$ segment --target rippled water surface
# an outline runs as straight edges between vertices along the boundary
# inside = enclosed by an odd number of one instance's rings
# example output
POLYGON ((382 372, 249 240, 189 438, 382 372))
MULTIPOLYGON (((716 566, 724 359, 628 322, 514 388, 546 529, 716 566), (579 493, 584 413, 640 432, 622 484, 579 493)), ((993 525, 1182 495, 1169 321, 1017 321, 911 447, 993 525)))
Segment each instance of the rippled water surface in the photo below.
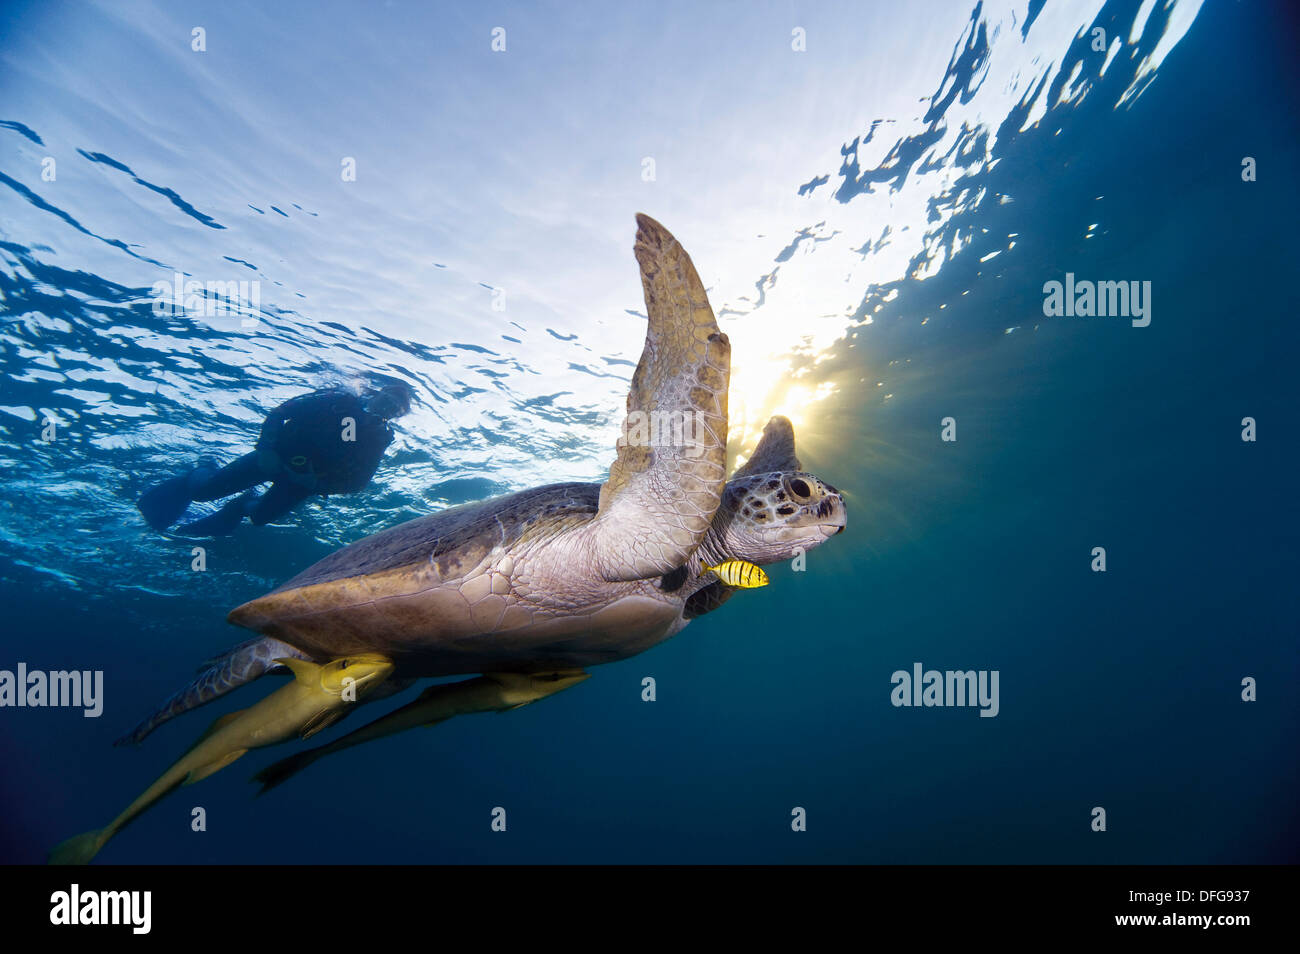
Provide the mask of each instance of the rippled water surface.
POLYGON ((104 669, 105 714, 0 709, 0 739, 25 771, 3 780, 5 859, 37 861, 54 841, 110 818, 206 724, 210 710, 168 726, 136 751, 109 745, 212 654, 244 638, 224 614, 341 545, 419 514, 551 481, 604 479, 644 332, 644 303, 631 247, 637 210, 661 220, 690 251, 733 348, 730 450, 742 462, 772 413, 794 420, 805 466, 847 492, 850 528, 808 559, 643 656, 607 667, 564 696, 502 719, 470 719, 358 750, 255 803, 245 782, 260 754, 151 812, 104 850, 104 861, 1294 861, 1297 834, 1295 750, 1293 352, 1296 82, 1279 9, 1197 0, 1030 3, 578 6, 407 4, 17 4, 0 13, 0 562, 7 619, 0 667, 104 669), (247 450, 270 407, 315 387, 406 382, 416 399, 371 487, 209 543, 205 573, 191 570, 191 542, 150 532, 134 507, 142 489, 206 456, 229 460, 247 450), (889 674, 919 661, 936 668, 1000 670, 1001 713, 891 707, 889 674), (1152 324, 1044 316, 1044 284, 1065 276, 1152 282, 1152 324), (161 309, 159 289, 235 282, 237 303, 198 298, 161 309), (337 851, 310 838, 313 825, 365 821, 369 837, 337 851), (487 810, 512 805, 510 840, 489 837, 487 810), (212 812, 212 833, 188 831, 192 802, 212 812), (1114 819, 1104 836, 1088 830, 1096 804, 1114 819), (1107 573, 1088 571, 1093 546, 1108 548, 1107 573), (643 676, 659 679, 659 702, 640 702, 643 676), (794 805, 809 808, 808 832, 789 831, 794 805), (1258 703, 1239 701, 1244 676, 1261 683, 1258 703), (1239 440, 1244 416, 1260 422, 1256 444, 1239 440), (959 440, 938 440, 949 415, 959 440))

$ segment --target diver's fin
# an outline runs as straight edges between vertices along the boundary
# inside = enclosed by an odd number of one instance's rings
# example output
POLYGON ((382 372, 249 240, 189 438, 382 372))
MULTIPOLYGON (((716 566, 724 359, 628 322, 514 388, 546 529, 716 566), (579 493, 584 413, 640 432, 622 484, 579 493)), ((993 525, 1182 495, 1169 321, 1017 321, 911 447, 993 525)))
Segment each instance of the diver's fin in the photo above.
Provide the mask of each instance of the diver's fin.
POLYGON ((149 526, 158 531, 164 531, 182 516, 191 502, 188 475, 184 475, 167 480, 149 489, 138 499, 137 506, 149 526))
POLYGON ((210 776, 246 754, 247 749, 238 749, 226 754, 206 765, 192 771, 185 778, 183 785, 189 785, 202 780, 210 776))
POLYGON ((182 525, 175 530, 178 534, 186 536, 223 536, 234 532, 248 512, 251 502, 256 500, 257 494, 250 491, 230 501, 213 513, 182 525))
POLYGON ((274 662, 289 667, 297 681, 314 686, 318 678, 319 673, 322 667, 318 664, 307 660, 288 657, 282 657, 274 660, 274 662))
POLYGON ((333 725, 345 715, 347 710, 343 709, 327 709, 317 713, 302 726, 299 731, 299 738, 304 740, 333 725))
POLYGON ((53 849, 48 856, 47 863, 51 865, 83 865, 92 860, 112 834, 105 829, 98 829, 75 836, 62 842, 53 849))

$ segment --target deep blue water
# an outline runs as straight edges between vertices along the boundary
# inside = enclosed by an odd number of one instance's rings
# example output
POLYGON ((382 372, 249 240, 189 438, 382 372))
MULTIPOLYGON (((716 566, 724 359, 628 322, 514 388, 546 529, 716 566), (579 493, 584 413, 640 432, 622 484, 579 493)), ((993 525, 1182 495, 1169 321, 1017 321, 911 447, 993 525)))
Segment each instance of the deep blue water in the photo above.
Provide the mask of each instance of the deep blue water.
POLYGON ((732 403, 738 454, 771 412, 793 417, 805 466, 847 493, 849 529, 810 555, 807 572, 770 566, 773 586, 745 593, 645 655, 599 668, 579 687, 516 713, 464 718, 341 753, 259 800, 247 777, 291 748, 257 752, 149 811, 103 850, 103 862, 1278 862, 1298 859, 1297 695, 1294 305, 1298 146, 1294 25, 1283 4, 1092 4, 751 6, 638 5, 617 14, 578 8, 289 7, 9 6, 0 23, 0 468, 1 668, 104 670, 105 713, 93 720, 72 709, 0 709, 0 858, 33 863, 62 838, 109 821, 217 716, 265 693, 265 681, 163 727, 136 750, 110 745, 213 654, 245 638, 224 615, 343 544, 440 507, 554 480, 602 480, 644 328, 631 215, 644 210, 672 229, 695 259, 736 353, 732 403), (371 489, 208 544, 208 571, 190 571, 190 543, 150 532, 133 507, 141 489, 206 455, 230 458, 246 449, 270 406, 325 383, 408 382, 417 399, 371 489), (1043 284, 1064 277, 1152 282, 1152 322, 1043 316, 1043 284), (892 672, 930 668, 999 671, 1001 711, 891 706, 892 672), (179 272, 204 280, 260 282, 250 318, 154 314, 151 286, 179 272), (1096 26, 1117 49, 1111 59, 1089 47, 1096 26), (208 832, 189 831, 194 805, 208 810, 208 832), (508 808, 508 832, 488 830, 496 805, 508 808), (488 46, 497 23, 509 31, 506 53, 488 46), (61 422, 52 444, 39 439, 47 414, 61 422), (657 702, 640 701, 644 676, 657 678, 657 702), (792 807, 807 809, 807 832, 791 831, 792 807), (341 157, 357 159, 356 182, 340 179, 341 157), (952 416, 958 440, 940 441, 940 419, 952 416), (1257 159, 1258 181, 1241 180, 1244 156, 1257 159), (1095 546, 1106 548, 1106 573, 1089 569, 1095 546), (207 51, 190 49, 194 25, 205 26, 207 51), (1258 681, 1258 701, 1241 701, 1244 677, 1258 681), (1106 808, 1106 832, 1090 830, 1094 806, 1106 808), (1257 420, 1258 440, 1240 440, 1245 416, 1257 420))

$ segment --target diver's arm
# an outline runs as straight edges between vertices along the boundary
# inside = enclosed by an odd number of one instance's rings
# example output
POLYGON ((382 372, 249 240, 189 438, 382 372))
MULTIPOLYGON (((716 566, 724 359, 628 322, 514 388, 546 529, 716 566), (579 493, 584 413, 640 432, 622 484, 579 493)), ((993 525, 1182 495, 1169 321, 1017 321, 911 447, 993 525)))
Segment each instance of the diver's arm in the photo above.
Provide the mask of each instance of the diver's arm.
POLYGON ((264 422, 257 445, 259 449, 274 449, 286 423, 294 418, 305 418, 322 412, 331 413, 335 403, 339 397, 351 397, 350 392, 340 388, 330 388, 293 397, 283 403, 270 412, 264 422))
POLYGON ((359 491, 369 484, 377 471, 385 452, 394 440, 395 435, 393 431, 386 423, 381 421, 371 433, 373 435, 356 459, 356 465, 349 477, 349 484, 359 491))
POLYGON ((299 396, 282 403, 270 412, 263 423, 256 446, 258 450, 273 450, 285 423, 305 396, 299 396))
POLYGON ((347 453, 332 463, 328 474, 322 473, 319 492, 323 494, 338 494, 359 492, 368 486, 382 461, 385 451, 394 439, 394 433, 382 420, 369 416, 358 420, 358 441, 346 449, 347 453))

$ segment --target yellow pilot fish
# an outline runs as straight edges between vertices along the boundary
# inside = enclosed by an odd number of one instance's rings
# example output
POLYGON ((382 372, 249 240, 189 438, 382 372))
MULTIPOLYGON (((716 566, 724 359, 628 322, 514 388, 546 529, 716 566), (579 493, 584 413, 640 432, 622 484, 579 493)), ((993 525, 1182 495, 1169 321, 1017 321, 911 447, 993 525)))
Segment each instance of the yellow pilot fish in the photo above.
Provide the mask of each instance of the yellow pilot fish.
POLYGON ((729 560, 714 566, 704 565, 704 572, 713 572, 724 583, 730 586, 744 588, 755 588, 767 585, 770 581, 765 572, 757 565, 741 560, 729 560))
POLYGON ((312 735, 343 717, 347 706, 358 701, 385 680, 394 668, 391 660, 379 654, 359 654, 322 664, 291 658, 277 659, 293 671, 294 681, 247 709, 231 713, 217 719, 193 746, 165 773, 106 827, 76 836, 58 845, 50 854, 50 864, 83 864, 89 862, 110 838, 149 807, 180 786, 191 784, 217 772, 250 750, 312 735))

